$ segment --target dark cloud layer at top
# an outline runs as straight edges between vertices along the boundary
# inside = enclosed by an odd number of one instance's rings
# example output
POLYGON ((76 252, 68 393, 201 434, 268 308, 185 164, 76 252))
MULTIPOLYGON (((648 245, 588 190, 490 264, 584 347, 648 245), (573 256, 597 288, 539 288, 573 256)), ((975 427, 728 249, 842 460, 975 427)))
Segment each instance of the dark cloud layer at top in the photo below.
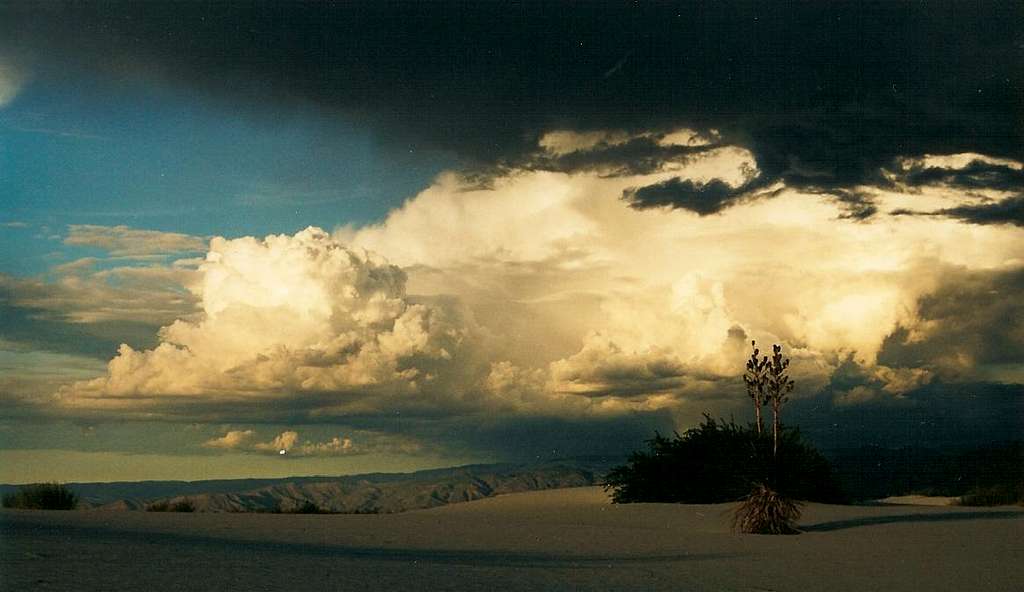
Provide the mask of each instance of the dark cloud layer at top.
POLYGON ((901 155, 971 152, 1020 159, 1024 152, 1020 115, 1024 93, 1024 39, 1011 23, 1024 22, 1024 5, 1018 2, 952 3, 801 3, 786 6, 746 2, 640 6, 606 3, 340 3, 172 4, 103 2, 99 3, 9 3, 0 9, 0 51, 42 77, 94 71, 115 84, 154 79, 200 89, 230 101, 311 103, 372 122, 393 139, 452 150, 481 163, 523 160, 541 132, 553 128, 646 130, 685 125, 697 130, 719 129, 723 141, 749 147, 765 180, 825 190, 878 181, 878 171, 901 155))
POLYGON ((976 372, 978 365, 1024 365, 1024 306, 1019 297, 1024 289, 1024 270, 1018 268, 1011 271, 986 272, 948 271, 948 282, 933 293, 922 298, 918 304, 920 318, 932 327, 927 335, 911 339, 907 330, 902 327, 887 338, 879 354, 879 363, 893 366, 926 367, 948 377, 960 378, 963 371, 976 372))

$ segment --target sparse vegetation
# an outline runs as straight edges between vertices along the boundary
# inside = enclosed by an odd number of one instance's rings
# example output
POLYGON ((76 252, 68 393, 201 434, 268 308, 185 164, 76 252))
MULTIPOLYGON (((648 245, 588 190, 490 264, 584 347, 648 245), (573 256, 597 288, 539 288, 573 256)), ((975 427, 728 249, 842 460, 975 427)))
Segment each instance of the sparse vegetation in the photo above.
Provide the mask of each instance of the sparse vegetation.
POLYGON ((782 406, 794 388, 795 383, 786 372, 791 360, 782 356, 782 347, 777 344, 772 344, 772 358, 765 356, 759 362, 757 358, 759 352, 755 341, 751 341, 752 355, 748 365, 748 374, 744 376, 748 391, 755 390, 761 394, 761 400, 755 399, 758 422, 758 435, 762 433, 760 426, 760 405, 767 401, 772 410, 772 440, 771 481, 775 486, 775 490, 762 483, 757 484, 736 509, 733 526, 738 531, 751 534, 796 534, 795 524, 801 513, 799 505, 790 497, 780 493, 779 454, 780 434, 782 430, 781 417, 782 406), (751 368, 758 371, 751 376, 751 368))
POLYGON ((782 355, 782 346, 772 345, 772 357, 762 356, 752 340, 752 354, 748 360, 743 378, 754 407, 755 423, 747 428, 706 415, 703 424, 671 439, 658 434, 648 442, 650 450, 633 452, 627 465, 614 468, 606 477, 605 488, 612 490, 613 503, 647 502, 716 503, 743 500, 735 515, 734 526, 742 532, 776 534, 797 532, 793 526, 800 515, 799 500, 833 503, 846 501, 834 478, 830 464, 818 451, 803 441, 798 430, 784 427, 781 420, 782 407, 795 385, 787 373, 791 361, 782 355), (766 404, 772 408, 772 429, 770 437, 765 433, 761 410, 766 404))
POLYGON ((321 514, 330 513, 329 511, 321 508, 316 504, 309 500, 305 500, 303 503, 288 511, 288 513, 299 514, 321 514))
POLYGON ((283 508, 280 502, 276 502, 272 507, 247 510, 232 510, 233 513, 250 513, 291 514, 378 514, 382 512, 376 507, 364 508, 359 508, 351 510, 333 510, 324 508, 309 500, 302 501, 302 503, 290 508, 283 508))
POLYGON ((611 469, 605 480, 605 490, 611 490, 614 503, 654 502, 669 503, 718 503, 736 501, 746 496, 760 483, 778 483, 775 490, 794 499, 832 503, 846 501, 833 476, 830 464, 818 451, 804 441, 798 429, 781 429, 777 462, 772 457, 772 438, 767 434, 758 434, 755 426, 742 427, 733 421, 722 421, 706 415, 702 424, 672 438, 659 435, 648 441, 648 450, 633 452, 627 464, 611 469))
POLYGON ((763 484, 759 484, 738 506, 735 511, 733 521, 733 528, 741 532, 751 534, 795 534, 799 532, 795 527, 795 523, 799 518, 801 513, 799 503, 787 497, 782 495, 763 484))
POLYGON ((2 505, 8 508, 57 510, 73 510, 77 505, 79 500, 78 495, 65 486, 58 483, 42 483, 22 486, 18 491, 4 496, 2 500, 2 505))
POLYGON ((186 498, 185 499, 174 501, 163 500, 149 504, 145 509, 149 512, 176 512, 189 513, 197 511, 195 505, 190 499, 186 498))
POLYGON ((276 513, 299 514, 377 514, 381 513, 379 509, 374 507, 364 508, 358 508, 350 510, 332 510, 324 508, 309 500, 305 500, 294 508, 286 510, 281 510, 279 505, 276 513))

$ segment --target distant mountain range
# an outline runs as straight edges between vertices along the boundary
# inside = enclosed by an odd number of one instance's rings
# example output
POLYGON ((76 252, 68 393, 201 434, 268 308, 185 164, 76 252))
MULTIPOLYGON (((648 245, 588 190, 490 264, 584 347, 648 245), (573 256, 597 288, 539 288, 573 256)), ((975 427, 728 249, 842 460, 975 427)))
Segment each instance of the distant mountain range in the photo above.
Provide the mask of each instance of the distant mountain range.
MULTIPOLYGON (((80 496, 80 508, 118 510, 143 510, 152 505, 170 505, 188 500, 197 511, 228 512, 288 512, 302 508, 345 513, 388 513, 427 508, 510 493, 601 484, 608 471, 626 460, 622 458, 585 457, 526 464, 483 464, 405 473, 380 473, 356 475, 195 481, 159 481, 65 484, 80 496)), ((910 494, 960 496, 975 490, 1024 487, 1024 443, 1012 442, 967 450, 941 450, 919 447, 885 448, 873 446, 826 451, 842 489, 851 501, 868 500, 910 494)), ((17 485, 0 485, 0 496, 16 491, 17 485)))
MULTIPOLYGON (((304 506, 308 509, 314 506, 321 511, 349 513, 389 513, 428 508, 489 497, 500 494, 601 484, 604 473, 620 461, 600 458, 586 458, 555 461, 527 465, 517 464, 472 465, 399 474, 380 473, 359 475, 196 481, 156 481, 101 483, 70 483, 66 485, 80 496, 80 508, 107 510, 144 510, 149 506, 170 505, 188 500, 197 511, 222 512, 255 512, 294 511, 304 506)), ((0 496, 16 490, 16 485, 0 485, 0 496)))

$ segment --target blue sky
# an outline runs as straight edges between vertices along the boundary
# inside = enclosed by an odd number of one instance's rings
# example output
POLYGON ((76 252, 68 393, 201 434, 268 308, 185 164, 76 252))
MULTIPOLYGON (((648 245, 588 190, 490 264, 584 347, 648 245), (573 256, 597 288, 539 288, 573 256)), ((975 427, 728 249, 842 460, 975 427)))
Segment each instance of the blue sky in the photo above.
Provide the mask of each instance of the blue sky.
POLYGON ((28 83, 14 101, 0 111, 0 223, 26 223, 29 227, 7 226, 0 233, 0 271, 20 275, 40 274, 56 263, 96 253, 60 244, 68 224, 120 225, 205 236, 216 234, 230 237, 294 232, 311 224, 327 227, 376 221, 424 187, 441 170, 458 162, 452 153, 383 141, 377 130, 304 106, 241 109, 222 101, 160 85, 102 85, 83 77, 40 81, 28 83))

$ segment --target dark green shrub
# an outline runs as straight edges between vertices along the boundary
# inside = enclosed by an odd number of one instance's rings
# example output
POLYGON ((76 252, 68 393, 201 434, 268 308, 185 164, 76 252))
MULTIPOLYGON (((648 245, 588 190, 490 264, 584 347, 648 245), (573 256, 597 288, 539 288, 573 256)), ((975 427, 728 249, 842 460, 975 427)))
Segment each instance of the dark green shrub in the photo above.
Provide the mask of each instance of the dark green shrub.
POLYGON ((659 434, 647 442, 650 450, 634 452, 626 465, 614 468, 606 477, 605 490, 611 490, 613 503, 650 502, 677 503, 716 503, 736 501, 745 498, 757 484, 766 484, 781 495, 793 499, 831 503, 846 501, 834 479, 829 462, 810 445, 804 442, 797 429, 781 428, 777 461, 773 458, 773 439, 771 434, 758 434, 755 426, 741 427, 733 421, 727 422, 705 415, 704 423, 670 439, 659 434))
POLYGON ((59 510, 72 510, 78 505, 78 496, 68 488, 58 483, 43 483, 21 486, 17 492, 5 495, 2 501, 3 506, 9 508, 59 510))

